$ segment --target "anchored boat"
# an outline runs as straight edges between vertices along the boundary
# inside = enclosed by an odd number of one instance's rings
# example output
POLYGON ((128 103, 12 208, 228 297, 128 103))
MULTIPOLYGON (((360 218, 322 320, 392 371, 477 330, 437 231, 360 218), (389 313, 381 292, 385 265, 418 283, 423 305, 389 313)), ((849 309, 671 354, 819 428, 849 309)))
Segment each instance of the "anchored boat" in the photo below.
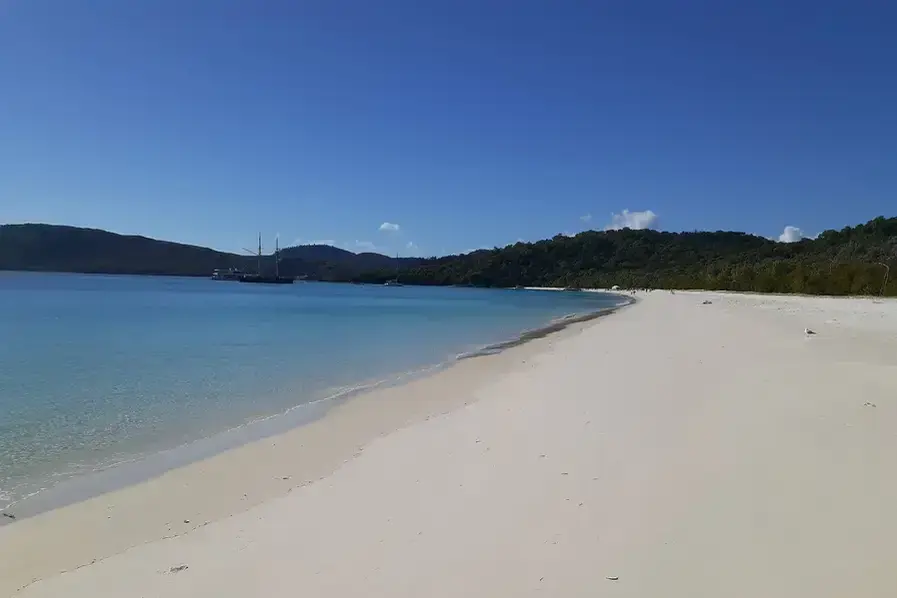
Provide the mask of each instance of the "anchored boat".
POLYGON ((294 277, 279 276, 279 241, 276 239, 274 257, 275 267, 275 271, 274 275, 268 275, 262 274, 262 249, 261 234, 259 234, 258 249, 258 269, 256 274, 242 274, 238 277, 239 282, 248 283, 273 284, 294 284, 294 277))

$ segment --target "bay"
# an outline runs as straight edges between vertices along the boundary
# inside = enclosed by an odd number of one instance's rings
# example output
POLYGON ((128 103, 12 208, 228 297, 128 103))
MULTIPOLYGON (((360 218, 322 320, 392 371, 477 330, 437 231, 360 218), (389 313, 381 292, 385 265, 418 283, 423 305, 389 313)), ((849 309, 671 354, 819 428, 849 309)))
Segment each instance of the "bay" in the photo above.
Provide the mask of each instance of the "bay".
MULTIPOLYGON (((621 298, 598 293, 304 283, 272 286, 182 278, 20 273, 0 273, 0 511, 76 477, 80 477, 238 429, 241 442, 253 438, 253 423, 292 414, 291 424, 302 421, 295 410, 320 404, 378 384, 390 383, 452 362, 456 357, 509 341, 562 317, 616 306, 621 298)), ((229 443, 211 442, 207 446, 222 450, 229 443)))

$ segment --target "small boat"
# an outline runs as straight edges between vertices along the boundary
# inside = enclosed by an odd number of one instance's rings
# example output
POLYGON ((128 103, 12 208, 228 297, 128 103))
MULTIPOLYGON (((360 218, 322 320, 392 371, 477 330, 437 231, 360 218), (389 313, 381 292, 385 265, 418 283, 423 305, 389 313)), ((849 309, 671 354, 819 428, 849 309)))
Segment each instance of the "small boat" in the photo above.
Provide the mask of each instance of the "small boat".
POLYGON ((384 286, 404 286, 399 280, 399 256, 397 252, 396 257, 396 275, 394 279, 389 280, 384 283, 384 286))
POLYGON ((233 268, 213 270, 211 277, 212 280, 225 281, 239 281, 241 277, 245 275, 243 272, 238 269, 233 268))

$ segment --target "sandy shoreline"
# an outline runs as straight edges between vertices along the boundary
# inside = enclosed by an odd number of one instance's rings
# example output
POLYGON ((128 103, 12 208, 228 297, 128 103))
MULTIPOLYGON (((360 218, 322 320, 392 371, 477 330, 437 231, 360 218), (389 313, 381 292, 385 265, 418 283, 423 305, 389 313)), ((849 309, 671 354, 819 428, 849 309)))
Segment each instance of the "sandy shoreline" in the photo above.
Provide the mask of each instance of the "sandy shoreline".
POLYGON ((0 596, 288 596, 297 595, 397 596, 596 595, 643 596, 896 596, 897 477, 897 302, 656 292, 611 317, 580 324, 498 354, 462 362, 431 377, 351 401, 315 423, 170 472, 157 479, 0 528, 0 596))
POLYGON ((442 362, 422 364, 416 369, 389 373, 380 377, 355 382, 351 385, 333 388, 318 395, 311 401, 299 403, 282 412, 269 414, 170 448, 122 459, 118 463, 71 476, 61 476, 49 487, 35 486, 36 492, 23 498, 14 499, 7 504, 0 502, 0 528, 18 521, 128 487, 159 476, 165 473, 257 441, 289 432, 325 416, 332 408, 375 390, 389 389, 452 367, 457 361, 491 355, 554 333, 567 327, 607 315, 632 302, 631 297, 605 292, 604 301, 615 305, 604 305, 554 318, 532 329, 526 329, 513 336, 458 353, 442 362))
POLYGON ((606 308, 555 322, 475 354, 467 355, 434 373, 412 381, 366 391, 329 411, 326 415, 283 432, 257 439, 187 464, 73 504, 68 504, 0 527, 0 597, 47 575, 72 570, 147 542, 174 537, 255 506, 319 480, 358 455, 372 440, 411 424, 447 412, 474 401, 471 390, 508 370, 513 364, 538 354, 566 335, 576 334, 593 320, 620 308, 606 308), (82 539, 75 543, 61 543, 48 552, 47 543, 55 543, 58 527, 82 539), (450 393, 442 392, 445 385, 454 390, 450 393))

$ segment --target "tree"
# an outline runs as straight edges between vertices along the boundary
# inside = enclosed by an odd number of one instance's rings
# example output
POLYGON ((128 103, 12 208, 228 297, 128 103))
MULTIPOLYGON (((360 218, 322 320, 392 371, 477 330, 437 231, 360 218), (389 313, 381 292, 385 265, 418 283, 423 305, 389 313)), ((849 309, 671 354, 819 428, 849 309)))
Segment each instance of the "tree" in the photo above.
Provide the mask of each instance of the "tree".
MULTIPOLYGON (((788 244, 737 232, 697 232, 671 233, 648 230, 586 231, 573 237, 559 236, 534 243, 518 243, 499 249, 424 261, 403 273, 403 281, 414 284, 470 284, 495 287, 546 286, 689 288, 747 291, 828 294, 897 294, 893 277, 883 280, 892 263, 897 263, 897 219, 879 217, 865 224, 824 232, 816 238, 788 244)), ((386 280, 384 272, 381 276, 366 276, 365 281, 380 282, 386 280)))

